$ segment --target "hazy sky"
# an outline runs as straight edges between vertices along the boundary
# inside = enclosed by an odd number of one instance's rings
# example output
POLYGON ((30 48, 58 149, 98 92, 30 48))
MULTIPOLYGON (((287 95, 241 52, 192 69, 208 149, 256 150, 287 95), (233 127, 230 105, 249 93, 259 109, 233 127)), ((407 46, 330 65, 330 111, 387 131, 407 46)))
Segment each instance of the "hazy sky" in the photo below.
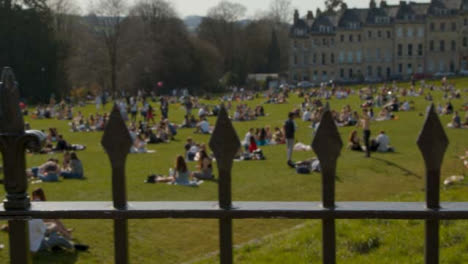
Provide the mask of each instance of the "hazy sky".
MULTIPOLYGON (((190 15, 199 15, 204 16, 209 8, 214 6, 221 1, 219 0, 169 0, 175 7, 179 15, 183 17, 190 15)), ((248 16, 251 16, 260 11, 268 9, 269 4, 271 0, 231 0, 231 2, 236 2, 245 5, 248 9, 248 16)), ((301 12, 301 16, 305 15, 307 10, 314 10, 318 7, 323 8, 324 0, 292 0, 293 6, 294 8, 298 8, 301 12)), ((347 3, 349 7, 367 7, 369 3, 369 0, 348 0, 347 3)), ((89 9, 89 4, 94 0, 76 0, 79 2, 84 13, 89 9)), ((399 3, 399 0, 386 0, 390 4, 394 4, 399 3)), ((415 2, 430 2, 430 0, 415 0, 415 2)), ((138 0, 126 0, 132 3, 138 0)), ((377 0, 377 4, 381 1, 377 0)))

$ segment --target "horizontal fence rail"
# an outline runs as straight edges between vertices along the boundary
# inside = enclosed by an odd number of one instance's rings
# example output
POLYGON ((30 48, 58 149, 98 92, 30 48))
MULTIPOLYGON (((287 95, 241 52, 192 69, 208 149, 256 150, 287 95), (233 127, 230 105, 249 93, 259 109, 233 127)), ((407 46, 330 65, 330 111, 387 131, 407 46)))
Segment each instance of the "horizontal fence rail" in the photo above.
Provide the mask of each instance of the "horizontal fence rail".
POLYGON ((343 144, 327 103, 312 146, 320 161, 322 172, 322 202, 232 202, 231 174, 234 156, 241 147, 238 136, 228 116, 226 109, 222 105, 209 145, 217 161, 219 178, 217 202, 127 202, 125 174, 125 163, 131 144, 129 133, 117 106, 113 109, 101 142, 110 160, 112 168, 112 202, 31 202, 27 194, 27 179, 25 173, 25 149, 40 149, 40 140, 35 133, 24 132, 24 121, 19 108, 19 97, 17 84, 13 72, 10 68, 4 68, 1 78, 0 89, 0 150, 2 154, 4 166, 6 197, 0 210, 0 219, 9 221, 10 259, 12 264, 25 264, 32 263, 29 252, 28 219, 114 219, 114 235, 115 263, 122 264, 130 263, 128 251, 128 220, 133 219, 190 218, 219 220, 220 264, 233 264, 232 219, 268 219, 273 218, 296 219, 322 219, 322 238, 323 263, 332 264, 336 263, 336 244, 335 219, 419 219, 425 221, 425 264, 439 263, 439 221, 447 219, 468 219, 468 203, 460 202, 440 203, 440 171, 444 155, 448 145, 448 140, 433 105, 428 108, 426 120, 417 142, 423 156, 426 168, 426 202, 335 202, 335 190, 336 166, 343 144))

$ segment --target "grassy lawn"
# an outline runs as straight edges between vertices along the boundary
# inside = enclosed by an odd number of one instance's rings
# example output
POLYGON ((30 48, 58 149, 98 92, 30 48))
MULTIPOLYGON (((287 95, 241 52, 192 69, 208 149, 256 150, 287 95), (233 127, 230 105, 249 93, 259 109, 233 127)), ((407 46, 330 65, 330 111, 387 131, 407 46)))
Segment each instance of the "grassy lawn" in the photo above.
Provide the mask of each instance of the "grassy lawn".
MULTIPOLYGON (((423 201, 424 173, 423 161, 415 142, 424 120, 420 113, 424 113, 428 103, 422 98, 408 98, 415 101, 416 111, 398 114, 399 120, 372 123, 373 137, 383 128, 390 137, 392 145, 396 147, 396 152, 391 154, 376 154, 370 159, 363 159, 364 154, 343 150, 338 165, 337 200, 357 201, 396 200, 423 201)), ((198 259, 218 249, 217 220, 169 220, 130 220, 130 250, 132 263, 180 263, 198 259)), ((422 225, 417 221, 361 221, 338 221, 339 260, 343 263, 422 263, 423 242, 422 225), (370 243, 371 247, 366 255, 362 253, 370 243)), ((296 220, 234 220, 234 238, 237 245, 273 234, 260 243, 249 245, 240 249, 236 257, 239 263, 314 263, 320 261, 321 243, 319 222, 296 220), (302 224, 302 228, 288 229, 302 224)), ((267 161, 235 162, 233 170, 233 199, 239 201, 311 201, 320 199, 320 174, 300 175, 286 166, 286 146, 268 146, 263 148, 267 161)), ((129 156, 127 166, 128 200, 136 201, 217 201, 217 183, 206 182, 198 188, 144 184, 147 175, 152 173, 167 174, 169 167, 173 165, 176 155, 183 154, 185 139, 192 136, 196 142, 208 143, 210 136, 196 135, 190 130, 180 130, 176 140, 168 144, 153 145, 149 148, 156 150, 156 154, 133 154, 129 156)), ((100 144, 102 133, 70 133, 67 121, 26 119, 34 129, 58 128, 69 142, 87 145, 87 150, 78 153, 84 164, 87 179, 82 181, 69 180, 56 183, 45 183, 33 185, 30 189, 43 187, 49 201, 99 201, 111 199, 111 180, 110 163, 100 144)), ((51 255, 41 254, 34 258, 34 263, 113 263, 112 221, 79 220, 66 220, 64 224, 75 229, 74 234, 75 240, 91 245, 88 253, 51 255)), ((467 174, 458 158, 468 146, 468 130, 446 129, 450 142, 444 163, 442 177, 467 174)), ((301 103, 301 99, 292 94, 287 105, 264 105, 267 116, 253 122, 234 123, 238 134, 241 139, 250 127, 281 126, 286 118, 288 112, 301 103)), ((447 222, 442 230, 445 243, 442 255, 467 252, 468 242, 457 235, 467 228, 465 222, 447 222)), ((468 199, 465 186, 441 192, 444 200, 463 201, 468 199)), ((307 123, 297 120, 299 126, 298 141, 308 144, 312 141, 312 131, 307 123)), ((331 100, 331 107, 337 110, 349 103, 355 110, 362 103, 355 95, 345 100, 331 100)), ((172 122, 181 123, 184 111, 180 105, 171 105, 169 113, 172 122)), ((0 236, 0 242, 6 245, 5 249, 0 251, 0 263, 8 263, 8 238, 3 232, 0 236)), ((28 167, 39 165, 52 155, 28 155, 28 167)), ((313 152, 294 153, 294 160, 300 160, 314 156, 313 152)), ((87 115, 96 112, 93 105, 76 109, 87 115)), ((353 128, 339 128, 344 143, 353 128)), ((468 79, 458 79, 457 88, 468 88, 468 79)), ((441 92, 434 92, 434 103, 443 102, 441 92)), ((457 110, 468 96, 464 93, 464 99, 452 101, 457 110)), ((468 254, 447 263, 464 263, 463 259, 468 258, 468 254)), ((450 121, 451 116, 442 116, 441 120, 444 125, 450 121)), ((265 99, 259 99, 248 103, 254 105, 262 103, 265 99)), ((195 164, 190 164, 191 169, 195 169, 195 164)), ((217 261, 208 258, 208 263, 217 261)), ((210 118, 210 123, 214 124, 215 120, 210 118)), ((5 195, 2 188, 0 196, 5 195)))

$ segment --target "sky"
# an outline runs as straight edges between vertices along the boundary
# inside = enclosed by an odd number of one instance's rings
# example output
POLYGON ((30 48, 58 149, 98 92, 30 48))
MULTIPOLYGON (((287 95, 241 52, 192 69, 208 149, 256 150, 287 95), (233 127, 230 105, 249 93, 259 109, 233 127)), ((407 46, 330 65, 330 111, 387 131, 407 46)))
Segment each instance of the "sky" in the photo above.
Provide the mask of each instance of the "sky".
MULTIPOLYGON (((167 0, 172 3, 180 16, 183 17, 191 15, 198 15, 202 16, 206 15, 208 9, 218 4, 222 0, 167 0)), ((236 2, 242 4, 247 7, 248 11, 247 16, 252 16, 261 11, 267 10, 271 0, 229 0, 232 2, 236 2)), ((308 9, 315 11, 317 7, 323 8, 324 4, 324 0, 292 0, 292 7, 300 10, 301 17, 306 14, 308 9)), ((348 0, 346 2, 350 8, 357 7, 367 7, 369 3, 369 0, 348 0)), ((89 4, 94 0, 76 0, 80 3, 80 8, 85 14, 89 8, 89 4)), ((401 0, 387 0, 387 4, 397 4, 401 0)), ((415 2, 430 2, 430 0, 412 0, 415 2)), ((131 3, 138 0, 127 0, 131 3)), ((381 0, 377 0, 378 4, 381 0)))

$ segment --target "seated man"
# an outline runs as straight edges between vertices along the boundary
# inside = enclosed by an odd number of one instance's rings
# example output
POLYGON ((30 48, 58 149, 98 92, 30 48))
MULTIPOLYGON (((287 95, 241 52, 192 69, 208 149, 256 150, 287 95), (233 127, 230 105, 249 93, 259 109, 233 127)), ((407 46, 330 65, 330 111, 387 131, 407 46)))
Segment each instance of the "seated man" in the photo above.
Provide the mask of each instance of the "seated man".
POLYGON ((382 130, 373 142, 371 149, 375 149, 375 151, 380 152, 392 152, 395 150, 389 144, 390 142, 389 137, 385 134, 384 130, 383 132, 382 130))
POLYGON ((205 117, 201 122, 198 123, 196 129, 195 133, 210 134, 211 134, 211 127, 205 117))

